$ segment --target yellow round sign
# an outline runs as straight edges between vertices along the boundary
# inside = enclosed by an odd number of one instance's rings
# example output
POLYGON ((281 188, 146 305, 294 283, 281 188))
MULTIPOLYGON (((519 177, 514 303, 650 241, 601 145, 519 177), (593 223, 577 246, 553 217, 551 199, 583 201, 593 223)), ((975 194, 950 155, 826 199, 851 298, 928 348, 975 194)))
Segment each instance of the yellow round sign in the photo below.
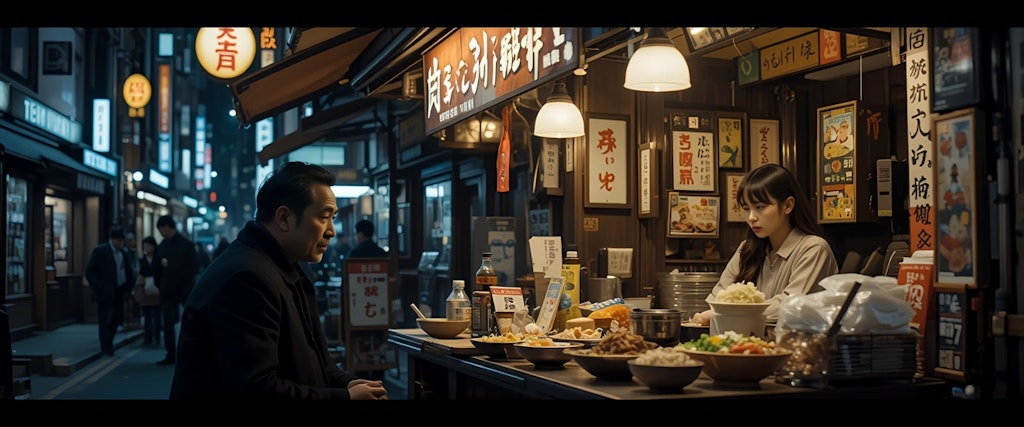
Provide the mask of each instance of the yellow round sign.
POLYGON ((146 106, 151 99, 152 89, 150 82, 144 75, 136 73, 129 76, 125 81, 123 87, 123 94, 126 104, 132 108, 142 108, 146 106))
POLYGON ((256 49, 256 42, 254 34, 251 28, 243 27, 204 27, 199 29, 196 37, 195 50, 200 65, 212 76, 223 79, 231 79, 239 76, 246 72, 255 59, 256 49))

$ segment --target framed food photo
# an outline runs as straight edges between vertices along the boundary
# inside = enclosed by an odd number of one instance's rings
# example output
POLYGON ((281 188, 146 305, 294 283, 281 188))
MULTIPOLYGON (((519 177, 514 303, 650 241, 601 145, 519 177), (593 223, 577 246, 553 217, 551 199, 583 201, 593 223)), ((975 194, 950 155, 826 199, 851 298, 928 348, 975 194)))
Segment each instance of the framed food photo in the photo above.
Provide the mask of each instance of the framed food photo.
POLYGON ((746 121, 746 114, 742 113, 718 113, 716 117, 716 133, 718 144, 719 168, 724 169, 742 169, 744 166, 744 147, 747 145, 744 140, 746 133, 744 125, 746 121))
POLYGON ((987 201, 984 164, 979 158, 979 150, 984 150, 979 144, 981 120, 974 107, 943 114, 934 118, 932 133, 936 149, 934 168, 935 198, 935 249, 936 283, 962 285, 973 288, 984 278, 984 268, 978 265, 979 260, 988 260, 987 242, 979 242, 979 222, 987 221, 983 215, 978 215, 978 203, 987 201))
POLYGON ((844 223, 857 221, 857 180, 858 175, 855 152, 857 146, 856 142, 858 136, 854 130, 859 128, 856 121, 857 101, 850 101, 829 106, 818 108, 817 159, 816 183, 820 196, 817 210, 819 223, 844 223))
POLYGON ((668 237, 715 238, 719 236, 720 197, 716 196, 686 195, 676 192, 669 192, 667 198, 668 220, 668 237))

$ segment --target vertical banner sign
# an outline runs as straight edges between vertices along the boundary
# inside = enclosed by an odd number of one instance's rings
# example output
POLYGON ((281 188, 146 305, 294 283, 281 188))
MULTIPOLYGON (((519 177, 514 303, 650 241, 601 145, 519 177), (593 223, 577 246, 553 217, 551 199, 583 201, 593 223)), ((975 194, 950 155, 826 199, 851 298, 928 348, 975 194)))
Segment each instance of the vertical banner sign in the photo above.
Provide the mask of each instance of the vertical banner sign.
MULTIPOLYGON (((276 62, 277 42, 276 33, 274 27, 264 27, 261 32, 260 37, 261 61, 260 67, 266 67, 276 62)), ((273 117, 269 117, 257 123, 257 132, 255 144, 255 152, 259 153, 268 145, 273 142, 274 126, 273 117)), ((275 164, 273 159, 269 159, 266 166, 256 163, 256 184, 257 188, 275 168, 275 164)))
POLYGON ((548 188, 555 189, 560 188, 560 165, 560 150, 561 140, 557 139, 553 139, 543 138, 543 143, 541 163, 542 171, 542 178, 543 188, 548 188))
POLYGON ((104 153, 110 151, 110 126, 111 116, 110 112, 111 106, 111 99, 94 99, 93 104, 93 132, 92 137, 93 141, 92 146, 93 150, 97 152, 104 153))
POLYGON ((265 67, 274 63, 275 61, 275 54, 277 47, 277 40, 274 27, 263 27, 260 34, 260 54, 261 58, 260 67, 265 67))
POLYGON ((509 191, 510 146, 510 135, 511 131, 510 120, 510 106, 505 106, 502 111, 503 130, 497 155, 497 192, 504 193, 509 191))
POLYGON ((587 153, 588 162, 587 185, 587 201, 589 205, 609 204, 614 205, 627 205, 629 179, 628 170, 629 154, 632 149, 629 146, 627 120, 604 119, 591 117, 589 121, 587 153))
POLYGON ((930 68, 929 64, 928 28, 912 27, 906 30, 907 57, 906 62, 908 151, 909 155, 908 170, 910 229, 910 247, 912 252, 920 250, 933 250, 935 233, 933 205, 934 196, 932 179, 933 175, 934 147, 931 137, 931 92, 927 72, 930 68))
POLYGON ((767 119, 749 119, 750 142, 751 150, 750 156, 751 170, 765 164, 780 164, 779 125, 779 121, 767 119))
POLYGON ((159 172, 171 173, 171 154, 172 149, 171 128, 171 73, 170 64, 159 64, 159 71, 158 90, 159 95, 158 132, 158 145, 157 162, 159 172))

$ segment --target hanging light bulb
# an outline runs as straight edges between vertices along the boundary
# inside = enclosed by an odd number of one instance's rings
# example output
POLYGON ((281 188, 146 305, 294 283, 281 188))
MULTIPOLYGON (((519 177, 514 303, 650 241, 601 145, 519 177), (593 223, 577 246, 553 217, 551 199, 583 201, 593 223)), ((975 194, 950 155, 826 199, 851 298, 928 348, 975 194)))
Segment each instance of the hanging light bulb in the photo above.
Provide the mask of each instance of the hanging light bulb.
POLYGON ((534 135, 549 138, 573 138, 585 135, 584 121, 581 112, 568 95, 564 81, 558 80, 546 102, 538 112, 533 129, 534 135))
POLYGON ((628 63, 625 74, 624 87, 631 90, 649 92, 662 92, 683 90, 691 87, 689 68, 684 57, 677 47, 672 43, 663 28, 658 27, 647 29, 647 35, 641 43, 639 49, 633 54, 628 63))

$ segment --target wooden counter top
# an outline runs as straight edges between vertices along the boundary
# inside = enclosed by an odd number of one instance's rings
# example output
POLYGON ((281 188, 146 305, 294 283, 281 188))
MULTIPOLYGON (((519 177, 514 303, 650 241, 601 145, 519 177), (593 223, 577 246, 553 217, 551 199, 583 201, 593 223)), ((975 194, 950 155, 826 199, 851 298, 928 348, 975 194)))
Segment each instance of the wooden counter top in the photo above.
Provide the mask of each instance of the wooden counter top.
POLYGON ((565 363, 564 369, 538 369, 526 360, 517 361, 493 360, 477 351, 468 336, 452 339, 435 339, 419 329, 391 329, 389 342, 412 357, 428 362, 426 366, 440 367, 525 397, 565 399, 604 399, 627 400, 644 399, 737 398, 741 399, 762 398, 905 398, 936 397, 944 392, 944 381, 929 379, 851 386, 832 386, 821 389, 797 387, 776 383, 771 376, 748 388, 724 387, 716 384, 704 374, 680 393, 654 393, 634 378, 628 381, 614 381, 598 380, 574 362, 565 363))

